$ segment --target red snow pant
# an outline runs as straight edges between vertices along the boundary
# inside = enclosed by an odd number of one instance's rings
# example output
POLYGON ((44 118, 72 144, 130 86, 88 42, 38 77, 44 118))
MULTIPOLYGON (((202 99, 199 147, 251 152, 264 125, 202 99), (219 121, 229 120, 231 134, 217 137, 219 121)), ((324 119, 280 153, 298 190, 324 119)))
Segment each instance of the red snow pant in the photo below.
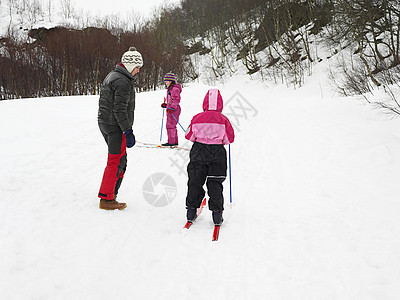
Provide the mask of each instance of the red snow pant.
POLYGON ((126 144, 126 138, 119 127, 111 125, 99 123, 99 127, 102 134, 108 146, 108 156, 107 165, 104 171, 103 177, 98 195, 99 198, 107 200, 113 200, 117 195, 125 173, 127 165, 126 144))
POLYGON ((172 115, 171 113, 167 113, 167 119, 166 126, 168 138, 168 143, 173 144, 178 144, 178 135, 176 125, 177 127, 177 121, 179 121, 179 117, 181 112, 181 109, 179 105, 178 105, 175 111, 172 112, 172 115))

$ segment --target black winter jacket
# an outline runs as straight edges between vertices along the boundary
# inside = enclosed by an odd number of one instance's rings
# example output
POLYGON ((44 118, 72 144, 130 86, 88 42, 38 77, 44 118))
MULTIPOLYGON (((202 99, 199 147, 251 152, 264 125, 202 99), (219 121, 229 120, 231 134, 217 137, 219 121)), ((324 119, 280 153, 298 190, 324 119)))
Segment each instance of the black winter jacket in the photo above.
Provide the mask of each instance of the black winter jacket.
POLYGON ((122 132, 133 128, 132 127, 134 119, 135 99, 135 92, 133 82, 134 77, 124 68, 118 64, 115 69, 108 74, 104 80, 101 88, 99 102, 98 119, 98 123, 100 123, 119 126, 122 132))

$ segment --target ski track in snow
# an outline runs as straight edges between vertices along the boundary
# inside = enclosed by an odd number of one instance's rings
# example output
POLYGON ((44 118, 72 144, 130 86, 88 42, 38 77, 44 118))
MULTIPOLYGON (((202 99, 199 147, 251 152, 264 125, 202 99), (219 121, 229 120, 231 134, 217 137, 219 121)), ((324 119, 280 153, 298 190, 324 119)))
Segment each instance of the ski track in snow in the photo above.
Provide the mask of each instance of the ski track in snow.
MULTIPOLYGON (((240 83, 243 95, 254 104, 258 114, 241 121, 232 149, 232 180, 233 206, 229 209, 229 180, 225 182, 225 219, 218 242, 211 242, 213 224, 207 206, 190 230, 184 230, 188 152, 134 147, 128 150, 128 169, 118 197, 129 205, 125 211, 103 211, 98 209, 97 193, 106 161, 106 146, 97 127, 97 96, 9 101, 0 101, 0 190, 2 207, 0 211, 0 253, 3 258, 0 263, 0 283, 4 299, 205 299, 210 297, 221 299, 396 299, 400 293, 400 231, 398 194, 400 136, 397 132, 399 120, 382 120, 379 113, 357 103, 335 99, 318 99, 307 93, 307 86, 296 98, 294 93, 281 88, 268 89, 246 81, 240 83), (157 171, 171 175, 179 187, 175 200, 167 207, 153 207, 146 202, 142 194, 143 182, 157 171)), ((162 111, 159 107, 165 91, 137 94, 134 130, 138 141, 159 143, 162 111)), ((197 83, 183 89, 181 123, 185 128, 194 114, 200 112, 203 97, 209 87, 197 83)), ((237 91, 238 82, 233 81, 220 87, 225 101, 237 91)), ((184 132, 178 127, 180 143, 184 143, 184 132)))

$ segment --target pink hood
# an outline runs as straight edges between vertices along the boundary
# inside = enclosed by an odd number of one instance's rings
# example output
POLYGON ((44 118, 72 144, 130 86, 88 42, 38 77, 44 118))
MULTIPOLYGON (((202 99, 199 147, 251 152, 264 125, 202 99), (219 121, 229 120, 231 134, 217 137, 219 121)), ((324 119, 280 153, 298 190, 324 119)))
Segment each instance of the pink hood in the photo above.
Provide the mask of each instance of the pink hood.
POLYGON ((217 89, 210 89, 206 94, 203 103, 203 109, 204 111, 194 116, 186 133, 185 138, 193 142, 197 142, 205 144, 221 144, 225 145, 233 142, 235 137, 233 128, 227 117, 222 114, 223 106, 223 100, 219 90, 217 89))
POLYGON ((217 89, 210 89, 206 94, 204 99, 203 102, 203 110, 206 111, 214 110, 220 112, 222 112, 223 108, 223 100, 219 90, 217 89))

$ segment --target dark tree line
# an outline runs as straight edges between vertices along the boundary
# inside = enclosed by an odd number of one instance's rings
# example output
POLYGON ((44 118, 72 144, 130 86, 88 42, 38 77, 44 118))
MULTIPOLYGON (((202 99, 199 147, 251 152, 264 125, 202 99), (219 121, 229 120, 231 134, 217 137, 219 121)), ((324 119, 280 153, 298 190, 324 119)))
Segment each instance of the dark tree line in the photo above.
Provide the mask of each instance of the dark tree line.
POLYGON ((165 48, 163 52, 159 52, 160 48, 157 44, 159 40, 154 30, 143 30, 139 32, 112 32, 108 29, 91 27, 83 29, 75 29, 59 27, 50 29, 42 28, 29 30, 29 36, 35 39, 35 43, 25 43, 16 41, 11 38, 3 39, 2 44, 3 53, 0 58, 0 69, 6 71, 0 72, 1 99, 9 99, 27 97, 36 97, 97 94, 102 81, 109 71, 113 69, 120 60, 121 56, 133 44, 143 55, 144 65, 137 77, 136 85, 139 91, 154 89, 162 84, 162 77, 165 72, 174 69, 182 73, 184 61, 182 58, 184 50, 182 43, 175 43, 173 47, 165 48))
MULTIPOLYGON (((141 52, 144 59, 144 66, 136 77, 138 90, 143 91, 154 89, 163 85, 162 77, 165 73, 171 71, 176 73, 181 82, 198 77, 188 56, 189 50, 185 44, 186 39, 199 33, 203 33, 212 28, 219 25, 223 20, 218 12, 223 12, 226 5, 233 7, 236 15, 257 6, 257 1, 224 0, 219 2, 214 0, 200 1, 184 0, 180 9, 166 7, 159 10, 159 14, 143 24, 139 24, 134 30, 125 30, 126 24, 120 22, 120 28, 110 25, 109 20, 105 20, 95 27, 88 27, 83 29, 58 27, 33 29, 29 31, 29 36, 34 40, 33 44, 22 41, 9 32, 8 36, 1 38, 0 68, 7 71, 0 73, 1 99, 5 99, 86 94, 94 94, 98 93, 102 80, 111 69, 118 63, 123 52, 133 45, 141 52)), ((227 14, 225 21, 229 18, 227 14)))

